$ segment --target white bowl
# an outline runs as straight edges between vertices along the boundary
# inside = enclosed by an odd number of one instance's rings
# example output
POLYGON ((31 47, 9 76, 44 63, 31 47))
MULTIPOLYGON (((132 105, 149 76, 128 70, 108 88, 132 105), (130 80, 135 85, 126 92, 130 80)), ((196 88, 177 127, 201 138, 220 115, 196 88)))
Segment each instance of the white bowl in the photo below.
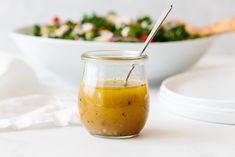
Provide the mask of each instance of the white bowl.
MULTIPOLYGON (((102 42, 77 41, 37 37, 29 35, 32 27, 26 27, 17 29, 10 34, 23 54, 25 55, 29 62, 33 64, 35 68, 43 67, 55 74, 64 80, 72 85, 78 85, 81 79, 82 75, 83 67, 83 63, 80 59, 81 54, 87 51, 96 50, 139 50, 143 44, 143 43, 102 42)), ((209 38, 203 38, 191 40, 175 42, 155 43, 150 44, 150 45, 146 51, 149 56, 146 66, 147 73, 150 85, 153 85, 158 83, 165 78, 172 75, 183 71, 189 68, 197 62, 205 53, 211 44, 214 38, 209 38)))

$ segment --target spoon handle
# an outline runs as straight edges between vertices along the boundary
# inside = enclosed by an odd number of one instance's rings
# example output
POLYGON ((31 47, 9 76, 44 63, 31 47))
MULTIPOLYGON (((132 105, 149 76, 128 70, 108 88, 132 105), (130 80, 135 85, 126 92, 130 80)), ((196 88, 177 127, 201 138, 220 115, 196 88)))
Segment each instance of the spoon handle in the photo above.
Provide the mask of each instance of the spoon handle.
MULTIPOLYGON (((170 7, 164 10, 160 17, 158 19, 150 33, 147 38, 142 49, 141 50, 139 55, 141 55, 139 56, 143 55, 150 42, 151 42, 154 37, 162 24, 172 9, 173 5, 170 5, 170 7)), ((135 64, 133 64, 131 68, 126 77, 125 81, 125 85, 127 86, 128 80, 131 74, 135 67, 135 64)))
POLYGON ((152 29, 145 42, 142 49, 141 50, 139 55, 142 56, 140 55, 144 54, 145 51, 149 44, 152 40, 156 34, 157 32, 160 28, 162 24, 172 9, 173 6, 171 4, 170 7, 164 10, 160 17, 158 19, 156 23, 155 23, 153 28, 152 29))

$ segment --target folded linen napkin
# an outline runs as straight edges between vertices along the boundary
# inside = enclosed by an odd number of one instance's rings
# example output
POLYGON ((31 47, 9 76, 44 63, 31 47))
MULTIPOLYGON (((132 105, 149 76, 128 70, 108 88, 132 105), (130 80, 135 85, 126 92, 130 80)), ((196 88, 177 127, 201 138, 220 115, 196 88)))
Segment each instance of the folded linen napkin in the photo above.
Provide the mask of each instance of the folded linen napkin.
POLYGON ((45 84, 40 81, 35 72, 30 66, 21 59, 15 58, 10 61, 7 65, 4 72, 0 76, 0 130, 7 129, 17 129, 41 127, 50 126, 64 126, 72 124, 80 124, 79 117, 77 109, 76 100, 76 91, 70 90, 72 89, 63 88, 45 84))

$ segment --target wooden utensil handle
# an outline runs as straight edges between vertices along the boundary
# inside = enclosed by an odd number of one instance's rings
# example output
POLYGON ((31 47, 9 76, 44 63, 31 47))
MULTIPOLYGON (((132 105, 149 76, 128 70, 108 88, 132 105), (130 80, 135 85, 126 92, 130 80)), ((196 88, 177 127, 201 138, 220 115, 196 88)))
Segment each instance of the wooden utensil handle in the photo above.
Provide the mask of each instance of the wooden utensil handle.
POLYGON ((218 21, 205 27, 195 27, 188 24, 186 24, 186 30, 192 35, 199 35, 204 36, 220 34, 230 32, 235 32, 235 17, 231 17, 233 18, 229 18, 221 20, 218 21))

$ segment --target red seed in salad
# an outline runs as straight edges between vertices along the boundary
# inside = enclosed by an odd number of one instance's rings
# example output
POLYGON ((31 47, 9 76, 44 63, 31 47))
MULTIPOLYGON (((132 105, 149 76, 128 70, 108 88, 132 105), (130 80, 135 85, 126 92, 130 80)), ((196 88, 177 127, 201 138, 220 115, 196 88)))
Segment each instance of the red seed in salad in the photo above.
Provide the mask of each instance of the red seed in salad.
POLYGON ((146 34, 142 34, 139 38, 140 41, 145 42, 146 38, 147 40, 148 35, 146 34))
POLYGON ((53 23, 58 24, 60 21, 59 16, 58 18, 57 16, 53 18, 53 23))

